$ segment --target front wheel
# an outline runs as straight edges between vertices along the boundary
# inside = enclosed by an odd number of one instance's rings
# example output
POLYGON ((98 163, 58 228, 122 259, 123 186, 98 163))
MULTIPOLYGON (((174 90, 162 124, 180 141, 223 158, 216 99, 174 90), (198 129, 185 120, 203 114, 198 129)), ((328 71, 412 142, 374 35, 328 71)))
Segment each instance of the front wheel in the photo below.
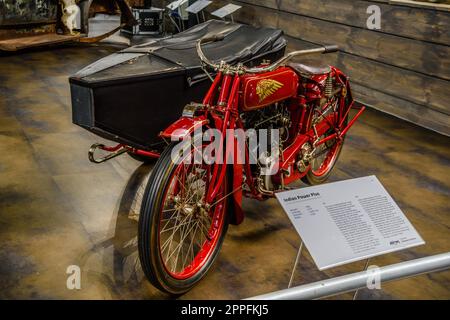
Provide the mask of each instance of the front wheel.
POLYGON ((171 154, 175 144, 171 144, 162 154, 155 166, 147 184, 139 219, 138 234, 139 255, 143 271, 152 284, 161 290, 171 294, 182 294, 189 290, 203 278, 215 260, 219 251, 228 227, 227 210, 227 200, 223 200, 226 195, 228 184, 226 175, 217 196, 218 201, 207 208, 202 205, 211 177, 211 165, 203 164, 190 164, 182 162, 180 156, 171 154))

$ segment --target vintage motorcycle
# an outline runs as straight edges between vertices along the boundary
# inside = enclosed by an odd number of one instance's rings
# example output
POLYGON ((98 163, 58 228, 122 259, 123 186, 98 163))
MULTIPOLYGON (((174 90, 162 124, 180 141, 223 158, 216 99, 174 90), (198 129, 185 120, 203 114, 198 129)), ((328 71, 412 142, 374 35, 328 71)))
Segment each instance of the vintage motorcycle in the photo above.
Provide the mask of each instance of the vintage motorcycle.
MULTIPOLYGON (((276 192, 286 190, 288 185, 300 179, 311 185, 320 184, 328 178, 342 149, 346 133, 363 111, 364 107, 355 103, 352 97, 348 77, 335 67, 316 68, 296 63, 285 64, 294 57, 311 54, 338 52, 337 45, 292 52, 272 64, 265 63, 257 67, 249 68, 242 65, 232 66, 225 63, 213 63, 203 53, 202 44, 213 41, 220 41, 223 37, 219 35, 205 37, 197 42, 197 52, 204 66, 217 71, 213 82, 202 103, 191 103, 184 108, 183 116, 160 134, 163 139, 171 141, 162 153, 151 174, 144 195, 139 219, 138 236, 139 256, 144 273, 153 285, 163 291, 173 294, 181 294, 189 290, 203 278, 217 257, 229 224, 240 224, 244 217, 241 205, 243 196, 263 200, 274 196, 276 192), (181 159, 196 152, 196 147, 188 148, 186 152, 174 152, 181 140, 189 136, 192 146, 196 140, 194 133, 200 129, 204 131, 212 128, 224 134, 218 138, 220 156, 227 160, 231 153, 222 151, 233 139, 225 139, 225 132, 230 129, 279 129, 280 141, 277 152, 266 153, 267 158, 277 157, 279 165, 275 174, 269 174, 264 170, 268 160, 259 158, 256 164, 250 162, 250 150, 246 139, 244 160, 240 163, 227 161, 210 163, 205 161, 195 162, 181 159), (358 110, 350 121, 348 116, 351 109, 358 110)), ((207 149, 211 141, 203 141, 199 144, 207 149)))

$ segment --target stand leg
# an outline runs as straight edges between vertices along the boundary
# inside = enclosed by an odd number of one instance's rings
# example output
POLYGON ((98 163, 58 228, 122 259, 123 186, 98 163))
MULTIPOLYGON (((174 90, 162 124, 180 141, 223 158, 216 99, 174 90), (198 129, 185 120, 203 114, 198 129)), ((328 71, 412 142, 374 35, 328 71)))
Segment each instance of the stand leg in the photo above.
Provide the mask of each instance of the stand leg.
POLYGON ((169 13, 169 18, 174 25, 178 32, 181 32, 180 29, 178 25, 171 15, 169 13))
MULTIPOLYGON (((363 271, 367 271, 369 265, 370 257, 368 260, 367 258, 363 271)), ((353 300, 356 300, 357 298, 357 294, 358 296, 359 289, 355 291, 353 298, 353 300)))
POLYGON ((288 286, 289 289, 292 285, 293 280, 296 268, 297 268, 299 262, 303 247, 303 241, 301 241, 299 249, 297 253, 296 259, 292 270, 290 280, 288 286))
POLYGON ((184 21, 180 16, 180 18, 181 28, 183 32, 185 30, 184 21))
POLYGON ((202 11, 203 22, 206 22, 205 14, 203 10, 202 11))

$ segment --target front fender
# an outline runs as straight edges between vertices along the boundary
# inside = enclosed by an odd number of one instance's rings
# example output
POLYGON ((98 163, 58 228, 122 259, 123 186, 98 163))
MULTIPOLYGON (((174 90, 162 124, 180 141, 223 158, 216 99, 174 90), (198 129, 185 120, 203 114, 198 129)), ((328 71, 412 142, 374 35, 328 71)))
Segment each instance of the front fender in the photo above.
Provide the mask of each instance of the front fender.
MULTIPOLYGON (((209 121, 206 116, 202 115, 203 116, 191 117, 182 117, 172 124, 170 126, 160 133, 160 137, 169 139, 172 141, 179 141, 190 135, 197 129, 207 125, 209 121)), ((228 212, 231 224, 238 225, 243 222, 244 216, 242 208, 242 198, 243 194, 241 189, 233 194, 233 196, 229 198, 230 202, 229 203, 230 207, 228 212)), ((228 178, 231 182, 230 191, 238 189, 238 187, 242 186, 243 180, 243 168, 242 164, 235 164, 227 169, 228 173, 228 178)), ((237 144, 235 144, 236 149, 237 144)))
POLYGON ((174 141, 180 140, 187 136, 192 134, 196 129, 200 128, 209 123, 209 120, 204 115, 196 117, 182 117, 173 123, 163 131, 160 133, 160 137, 170 139, 174 141))

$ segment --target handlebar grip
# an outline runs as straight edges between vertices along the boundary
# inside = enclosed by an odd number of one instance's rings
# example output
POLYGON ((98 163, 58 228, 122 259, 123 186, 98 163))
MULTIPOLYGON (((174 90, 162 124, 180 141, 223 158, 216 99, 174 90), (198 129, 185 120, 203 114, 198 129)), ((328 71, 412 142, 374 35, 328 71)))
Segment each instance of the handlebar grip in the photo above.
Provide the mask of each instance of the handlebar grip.
POLYGON ((324 47, 325 51, 322 53, 326 54, 324 53, 329 53, 338 52, 339 51, 339 47, 336 45, 325 45, 324 47))
POLYGON ((212 42, 221 41, 226 37, 222 34, 215 34, 217 35, 207 36, 206 36, 201 39, 201 43, 212 42))

